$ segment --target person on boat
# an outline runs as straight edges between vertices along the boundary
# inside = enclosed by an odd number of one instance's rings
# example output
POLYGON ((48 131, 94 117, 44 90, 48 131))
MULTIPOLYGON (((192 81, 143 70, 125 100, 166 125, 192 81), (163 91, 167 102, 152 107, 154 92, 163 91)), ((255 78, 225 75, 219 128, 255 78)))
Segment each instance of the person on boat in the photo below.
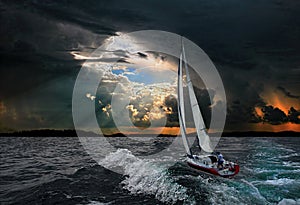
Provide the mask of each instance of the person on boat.
POLYGON ((223 165, 224 161, 223 155, 219 152, 217 152, 218 162, 218 167, 219 169, 223 169, 223 165))

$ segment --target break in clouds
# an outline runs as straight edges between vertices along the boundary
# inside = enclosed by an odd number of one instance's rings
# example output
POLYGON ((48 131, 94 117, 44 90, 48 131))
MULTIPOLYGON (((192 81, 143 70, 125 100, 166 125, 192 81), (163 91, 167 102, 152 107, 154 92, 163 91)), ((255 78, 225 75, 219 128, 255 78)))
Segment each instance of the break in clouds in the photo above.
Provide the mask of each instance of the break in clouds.
MULTIPOLYGON (((299 65, 300 53, 299 28, 300 22, 299 13, 300 1, 249 1, 237 4, 225 1, 211 4, 207 1, 174 1, 172 9, 169 2, 155 0, 141 3, 136 1, 90 1, 84 5, 78 1, 70 3, 63 1, 29 1, 1 1, 0 5, 1 19, 0 40, 1 62, 0 77, 0 130, 13 130, 51 128, 58 129, 73 128, 71 103, 73 87, 78 73, 87 57, 109 37, 132 31, 148 29, 163 30, 183 35, 201 47, 213 61, 223 81, 227 99, 227 116, 225 129, 240 128, 244 123, 249 124, 240 129, 249 130, 252 124, 262 123, 273 124, 299 123, 300 97, 300 72, 299 65), (256 11, 254 16, 251 11, 256 11)), ((167 95, 162 99, 157 100, 158 104, 151 104, 145 92, 137 94, 134 89, 131 101, 132 105, 126 108, 129 114, 124 115, 138 125, 145 123, 145 127, 157 121, 158 116, 164 116, 168 125, 176 124, 176 112, 173 108, 172 100, 175 95, 167 95), (136 99, 141 99, 145 105, 141 106, 136 103, 136 99), (156 115, 148 115, 149 108, 155 111, 156 115)), ((117 98, 119 94, 113 93, 114 82, 108 83, 110 79, 106 80, 107 89, 99 88, 97 96, 86 96, 86 100, 92 100, 97 103, 98 115, 109 120, 98 122, 107 124, 102 126, 112 126, 111 114, 112 106, 108 101, 114 96, 117 98)), ((128 70, 123 73, 113 73, 123 79, 123 84, 127 86, 124 80, 134 77, 134 70, 128 70)), ((126 57, 132 55, 120 50, 114 53, 122 57, 119 63, 130 63, 126 57)), ((150 53, 135 53, 136 57, 144 60, 149 59, 150 53)), ((207 108, 209 103, 215 106, 219 104, 216 96, 216 102, 204 103, 207 108)), ((166 75, 158 75, 157 78, 162 78, 166 75)), ((111 59, 102 59, 108 63, 111 59)), ((157 82, 146 82, 150 85, 157 82)))
MULTIPOLYGON (((178 59, 162 54, 152 52, 142 53, 141 52, 135 53, 122 52, 120 60, 113 64, 101 61, 91 61, 86 65, 92 69, 100 69, 104 72, 95 96, 90 93, 86 93, 86 98, 95 102, 95 110, 99 126, 102 128, 115 128, 135 126, 142 130, 151 127, 179 127, 177 104, 177 65, 178 59)), ((196 94, 201 105, 201 109, 204 115, 207 125, 209 125, 211 112, 211 106, 218 106, 223 103, 217 102, 213 105, 210 100, 209 94, 205 88, 194 87, 196 94)), ((116 52, 110 52, 109 55, 114 59, 116 52)), ((214 91, 210 90, 210 92, 214 98, 214 91)), ((200 84, 201 79, 198 80, 195 84, 200 84)), ((191 118, 189 124, 192 126, 191 118)), ((118 50, 117 55, 121 52, 118 50)))

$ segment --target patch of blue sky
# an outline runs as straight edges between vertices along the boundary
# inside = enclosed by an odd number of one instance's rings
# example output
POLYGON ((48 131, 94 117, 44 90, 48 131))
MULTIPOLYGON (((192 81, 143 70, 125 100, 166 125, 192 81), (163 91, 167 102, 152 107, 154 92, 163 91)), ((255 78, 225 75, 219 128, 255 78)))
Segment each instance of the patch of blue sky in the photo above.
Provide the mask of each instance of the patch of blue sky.
POLYGON ((126 71, 131 72, 135 72, 136 68, 132 68, 128 67, 127 69, 126 67, 126 71))
POLYGON ((147 85, 159 83, 172 83, 172 80, 173 82, 176 76, 176 75, 169 71, 163 72, 155 72, 142 69, 144 70, 141 70, 134 75, 123 75, 125 76, 131 81, 139 83, 144 83, 142 84, 147 85))
POLYGON ((121 69, 119 70, 112 70, 112 73, 118 75, 120 75, 124 73, 125 71, 121 69))
POLYGON ((125 73, 126 71, 127 73, 130 72, 134 73, 136 69, 135 68, 131 68, 129 67, 125 69, 116 69, 112 70, 112 73, 117 75, 121 75, 125 73))
POLYGON ((142 83, 145 85, 147 85, 159 83, 170 83, 174 80, 172 80, 175 76, 176 73, 175 73, 168 71, 161 72, 157 73, 158 72, 153 72, 153 70, 143 69, 139 69, 137 72, 136 68, 131 68, 129 67, 125 69, 113 70, 111 72, 117 75, 121 75, 125 76, 132 82, 142 83))

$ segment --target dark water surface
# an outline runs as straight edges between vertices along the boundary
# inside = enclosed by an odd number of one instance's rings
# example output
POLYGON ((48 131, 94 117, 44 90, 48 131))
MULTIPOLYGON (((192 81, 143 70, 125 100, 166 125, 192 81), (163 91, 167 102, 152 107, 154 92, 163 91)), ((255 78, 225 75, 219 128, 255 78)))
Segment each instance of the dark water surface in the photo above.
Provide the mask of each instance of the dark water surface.
POLYGON ((217 149, 221 151, 226 158, 239 161, 241 168, 240 174, 233 179, 217 178, 197 173, 184 163, 179 161, 169 168, 156 164, 152 161, 138 159, 129 151, 121 148, 112 154, 105 164, 116 164, 124 168, 125 175, 115 173, 97 164, 85 151, 77 138, 65 138, 1 137, 0 186, 0 204, 7 204, 300 204, 300 138, 293 137, 279 138, 239 138, 233 137, 222 138, 217 149))

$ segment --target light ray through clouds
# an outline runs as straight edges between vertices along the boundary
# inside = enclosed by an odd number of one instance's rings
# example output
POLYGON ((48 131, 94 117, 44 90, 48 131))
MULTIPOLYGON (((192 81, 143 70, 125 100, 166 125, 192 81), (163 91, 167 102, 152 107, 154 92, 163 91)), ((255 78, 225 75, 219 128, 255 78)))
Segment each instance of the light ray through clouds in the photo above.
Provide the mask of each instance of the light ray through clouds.
MULTIPOLYGON (((253 1, 244 2, 236 8, 224 1, 208 8, 206 1, 190 4, 184 1, 184 18, 180 15, 183 11, 182 7, 172 8, 172 12, 167 12, 163 9, 149 9, 155 4, 140 4, 130 1, 121 1, 117 4, 113 1, 108 1, 104 4, 101 3, 89 8, 76 1, 71 5, 62 0, 52 3, 41 1, 24 1, 20 5, 19 1, 1 1, 1 39, 0 43, 2 64, 1 81, 0 106, 0 131, 49 128, 54 129, 73 129, 71 102, 73 88, 77 74, 83 64, 92 67, 100 73, 107 69, 114 69, 115 60, 119 59, 116 69, 134 68, 133 65, 143 64, 134 71, 124 71, 123 75, 118 75, 113 78, 108 77, 101 82, 107 85, 106 91, 113 96, 120 95, 111 91, 120 80, 129 81, 133 86, 133 95, 142 85, 151 85, 157 82, 135 82, 140 73, 147 75, 151 68, 158 77, 164 78, 163 69, 176 71, 176 66, 166 66, 177 62, 167 57, 150 52, 140 53, 132 51, 145 51, 146 45, 137 44, 135 39, 126 39, 122 32, 129 32, 153 28, 181 34, 200 46, 211 58, 222 78, 226 92, 227 108, 226 131, 236 130, 241 131, 252 130, 256 131, 273 130, 279 131, 300 129, 300 85, 299 52, 300 48, 299 27, 299 1, 261 1, 256 15, 249 13, 249 9, 257 9, 257 2, 253 1), (274 119, 278 113, 284 118, 288 117, 289 121, 282 124, 273 125, 269 116, 267 121, 261 121, 265 116, 261 109, 265 106, 270 106, 267 113, 274 119), (104 43, 111 43, 99 56, 89 54, 104 43), (195 16, 207 17, 206 21, 195 16), (120 11, 120 6, 126 8, 120 11)), ((100 99, 88 88, 82 98, 98 104, 100 110, 109 103, 104 99, 100 99), (85 95, 91 93, 91 99, 85 95)), ((218 96, 214 96, 213 106, 219 106, 222 99, 218 96)), ((170 4, 160 2, 165 9, 170 4)), ((123 88, 130 89, 128 82, 123 88)))
MULTIPOLYGON (((177 115, 177 107, 170 107, 166 106, 168 97, 173 95, 176 99, 177 65, 178 59, 168 55, 151 51, 145 52, 137 52, 137 50, 147 50, 145 45, 136 45, 134 40, 121 35, 118 37, 113 36, 106 39, 107 46, 97 53, 87 56, 87 53, 73 52, 74 58, 88 60, 84 65, 96 71, 103 73, 101 85, 106 92, 102 92, 100 96, 88 95, 88 90, 86 97, 99 102, 95 105, 100 107, 99 111, 104 115, 98 114, 98 121, 107 120, 102 125, 114 127, 115 125, 111 118, 114 107, 110 107, 110 109, 106 109, 106 106, 111 106, 110 101, 112 97, 120 101, 126 101, 128 105, 121 108, 117 106, 119 110, 123 109, 123 111, 118 113, 118 119, 122 121, 120 125, 129 125, 125 122, 130 120, 134 126, 145 128, 151 126, 155 122, 163 119, 167 119, 166 124, 161 126, 178 126, 174 115, 177 115), (119 92, 115 92, 116 85, 120 87, 119 92), (175 119, 170 123, 170 116, 175 119), (147 92, 151 93, 148 95, 143 95, 147 92)), ((254 116, 251 123, 256 123, 258 128, 260 128, 259 122, 265 122, 272 125, 276 125, 289 122, 288 112, 291 112, 289 106, 299 100, 298 98, 286 98, 286 103, 278 100, 286 95, 291 95, 282 88, 277 90, 277 92, 264 91, 260 96, 264 102, 261 106, 265 107, 263 112, 261 107, 254 106, 251 108, 254 116), (283 111, 282 119, 276 116, 281 111, 283 111), (273 96, 264 96, 264 92, 269 95, 273 93, 273 96), (274 104, 274 108, 266 107, 274 104), (274 116, 266 117, 270 113, 274 116), (280 110, 275 110, 277 106, 280 110)), ((210 109, 215 106, 222 107, 222 99, 215 95, 215 90, 208 89, 207 91, 213 96, 213 101, 205 104, 204 115, 210 112, 210 109)), ((196 82, 200 80, 191 69, 192 80, 195 84, 198 99, 203 97, 201 95, 203 84, 196 82)), ((293 111, 293 117, 297 114, 293 111)), ((297 118, 293 123, 298 122, 297 118)), ((206 119, 206 124, 210 121, 206 119)), ((299 108, 296 106, 296 112, 299 108)), ((239 119, 239 115, 235 118, 239 119)), ((285 127, 290 128, 290 126, 285 127)))
POLYGON ((98 88, 97 95, 92 95, 87 89, 86 98, 91 100, 95 100, 96 109, 99 126, 105 128, 110 127, 115 129, 115 123, 113 118, 114 112, 117 112, 118 126, 123 127, 128 127, 127 131, 132 133, 132 125, 144 129, 152 126, 161 127, 178 127, 177 106, 177 65, 178 59, 174 57, 160 53, 148 52, 132 52, 136 46, 142 50, 147 50, 140 45, 135 45, 134 40, 118 38, 113 36, 106 40, 108 43, 106 48, 88 57, 86 53, 80 54, 80 52, 72 53, 76 59, 84 59, 88 60, 83 66, 103 74, 98 88), (118 102, 112 105, 112 99, 118 102), (122 61, 116 61, 117 58, 122 59, 122 61))
MULTIPOLYGON (((119 38, 112 36, 105 41, 112 42, 107 48, 107 52, 104 52, 103 58, 101 63, 108 65, 117 58, 121 58, 121 61, 116 65, 110 66, 111 73, 119 77, 119 79, 123 78, 127 80, 131 86, 126 88, 131 90, 132 96, 136 95, 140 90, 152 88, 153 103, 156 107, 151 114, 146 112, 146 115, 142 115, 147 108, 129 106, 130 112, 134 114, 133 121, 147 121, 149 119, 155 119, 164 118, 173 114, 174 115, 175 110, 164 106, 163 100, 167 97, 166 93, 176 97, 176 89, 166 89, 176 86, 177 59, 162 54, 158 54, 153 52, 137 53, 131 52, 134 50, 145 50, 146 45, 136 45, 134 39, 129 39, 119 38), (159 88, 163 91, 161 93, 156 89, 153 88, 159 88), (114 50, 113 47, 117 47, 120 49, 114 50)), ((266 129, 271 131, 292 130, 299 131, 300 106, 299 102, 299 97, 294 97, 283 87, 278 87, 274 90, 269 86, 265 86, 264 90, 260 92, 259 97, 250 109, 253 111, 254 119, 251 116, 250 112, 245 115, 247 119, 245 123, 248 123, 248 128, 259 131, 266 129), (277 115, 280 115, 279 120, 277 115)), ((214 98, 209 107, 218 106, 222 106, 222 99, 218 96, 213 94, 214 98)), ((231 115, 229 118, 234 121, 234 117, 238 122, 241 118, 241 112, 237 112, 238 116, 231 115)), ((196 84, 195 86, 202 89, 203 85, 196 84)), ((108 77, 105 82, 113 82, 108 77)), ((197 79, 192 79, 193 82, 197 82, 197 79)), ((208 90, 208 92, 214 92, 214 90, 208 90)), ((233 125, 228 127, 230 131, 233 125)), ((122 32, 117 35, 123 36, 122 32)), ((100 58, 92 60, 102 60, 100 58)), ((256 100, 250 99, 254 102, 256 100)))

